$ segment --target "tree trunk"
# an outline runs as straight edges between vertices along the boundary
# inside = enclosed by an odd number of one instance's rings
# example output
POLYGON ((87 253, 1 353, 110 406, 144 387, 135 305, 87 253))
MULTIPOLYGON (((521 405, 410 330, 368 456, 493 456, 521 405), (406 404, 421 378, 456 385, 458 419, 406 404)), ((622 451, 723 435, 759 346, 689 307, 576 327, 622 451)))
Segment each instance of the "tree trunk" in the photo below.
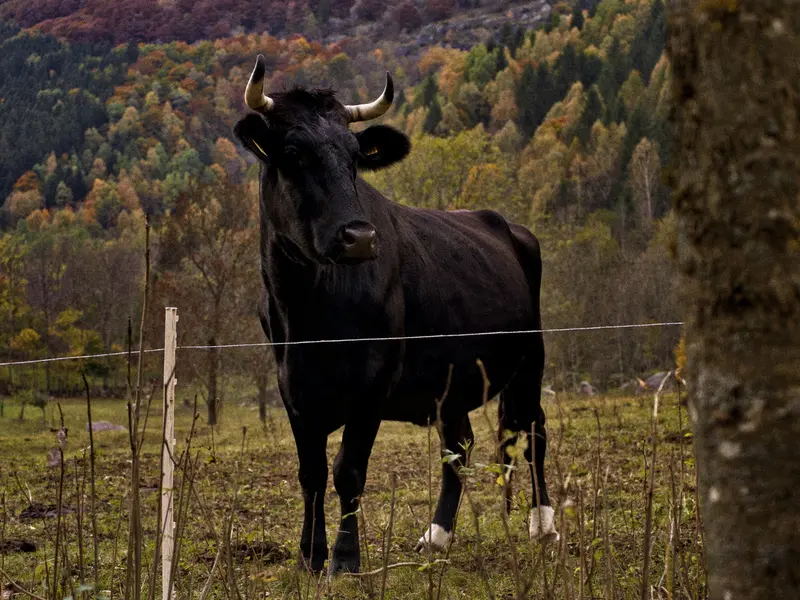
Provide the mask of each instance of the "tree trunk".
POLYGON ((207 404, 207 418, 209 426, 217 426, 218 410, 218 399, 215 397, 209 397, 207 404))
POLYGON ((800 171, 800 62, 800 4, 775 0, 704 1, 675 0, 668 49, 673 71, 672 119, 676 135, 676 159, 670 176, 678 219, 675 253, 687 296, 686 334, 691 416, 694 430, 711 600, 796 598, 800 581, 800 503, 794 495, 800 481, 797 441, 800 437, 800 205, 797 194, 800 171))
MULTIPOLYGON (((211 347, 209 351, 208 376, 208 425, 217 425, 219 397, 218 390, 219 348, 211 347)), ((211 336, 208 341, 209 346, 216 346, 216 336, 211 336)))

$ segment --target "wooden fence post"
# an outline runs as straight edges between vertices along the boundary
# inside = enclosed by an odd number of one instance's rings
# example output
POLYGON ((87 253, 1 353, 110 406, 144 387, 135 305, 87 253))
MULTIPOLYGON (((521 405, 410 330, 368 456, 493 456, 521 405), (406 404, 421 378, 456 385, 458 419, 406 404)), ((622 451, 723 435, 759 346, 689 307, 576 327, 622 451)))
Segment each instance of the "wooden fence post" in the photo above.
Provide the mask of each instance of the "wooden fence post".
POLYGON ((173 494, 174 465, 173 460, 175 446, 174 431, 175 390, 176 380, 175 375, 177 336, 177 307, 165 307, 164 367, 163 372, 164 389, 163 424, 164 438, 161 442, 168 445, 162 455, 162 500, 161 529, 163 533, 162 548, 162 600, 171 600, 169 587, 174 549, 173 494))

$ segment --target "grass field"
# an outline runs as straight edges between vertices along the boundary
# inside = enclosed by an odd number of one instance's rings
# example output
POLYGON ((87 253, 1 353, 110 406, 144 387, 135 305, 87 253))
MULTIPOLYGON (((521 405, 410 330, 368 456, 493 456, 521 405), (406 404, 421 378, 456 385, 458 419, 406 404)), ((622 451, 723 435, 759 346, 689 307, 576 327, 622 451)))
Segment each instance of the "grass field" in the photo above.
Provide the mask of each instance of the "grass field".
MULTIPOLYGON (((687 417, 674 393, 660 398, 655 446, 652 437, 653 396, 580 398, 563 396, 545 401, 550 442, 545 466, 562 542, 542 547, 526 539, 530 479, 525 468, 513 481, 517 506, 505 525, 500 513, 502 493, 494 463, 495 403, 470 415, 476 435, 472 469, 465 473, 469 495, 463 499, 454 543, 447 554, 433 555, 434 565, 413 550, 438 496, 441 467, 437 431, 405 424, 383 423, 373 452, 362 507, 362 570, 378 571, 383 563, 390 512, 394 516, 386 561, 391 567, 385 582, 385 598, 641 598, 643 576, 647 580, 647 598, 705 598, 701 537, 698 532, 694 466, 687 417), (656 451, 650 535, 645 534, 653 447, 656 451), (650 561, 645 574, 645 544, 651 544, 650 561), (393 476, 396 482, 394 505, 391 501, 393 476)), ((177 506, 183 517, 179 567, 176 577, 176 598, 199 598, 210 580, 207 598, 381 598, 382 575, 337 578, 333 582, 299 571, 296 559, 303 513, 294 442, 283 409, 272 409, 267 424, 260 424, 256 407, 227 402, 220 425, 212 430, 198 418, 190 452, 192 468, 176 471, 177 506), (229 544, 225 533, 232 514, 229 544)), ((80 581, 94 581, 86 399, 64 399, 60 402, 68 435, 64 452, 61 520, 56 518, 62 467, 57 451, 48 467, 48 452, 56 446, 57 407, 48 406, 49 425, 43 425, 41 411, 28 408, 24 422, 17 419, 18 407, 6 405, 0 424, 0 493, 3 497, 0 533, 0 567, 3 571, 3 598, 13 596, 8 577, 40 598, 82 597, 80 581), (56 597, 52 587, 57 530, 64 589, 56 597)), ((123 597, 126 578, 131 459, 127 431, 95 432, 99 588, 104 596, 123 597)), ((157 527, 161 410, 150 411, 142 458, 140 483, 145 547, 142 556, 142 590, 149 589, 157 527)), ((93 400, 93 420, 128 424, 124 400, 93 400)), ((192 424, 192 409, 179 405, 176 417, 177 455, 183 453, 192 424)), ((329 477, 325 521, 331 546, 338 526, 339 504, 329 477)), ((338 449, 340 430, 329 438, 329 465, 338 449)))

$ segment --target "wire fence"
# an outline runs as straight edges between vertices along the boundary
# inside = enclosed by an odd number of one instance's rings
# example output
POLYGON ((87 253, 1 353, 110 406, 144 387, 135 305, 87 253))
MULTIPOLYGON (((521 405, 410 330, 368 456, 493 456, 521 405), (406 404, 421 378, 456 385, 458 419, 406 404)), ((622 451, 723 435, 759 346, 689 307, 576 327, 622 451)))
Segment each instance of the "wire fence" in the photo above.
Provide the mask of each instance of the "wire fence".
MULTIPOLYGON (((267 342, 209 345, 189 345, 177 346, 177 350, 198 350, 311 345, 332 344, 346 344, 368 342, 381 342, 431 340, 454 338, 487 337, 492 336, 577 332, 681 326, 685 323, 681 321, 668 322, 608 325, 522 330, 503 330, 499 331, 397 336, 353 338, 306 340, 300 340, 280 342, 267 342)), ((43 358, 20 361, 0 362, 0 367, 37 364, 74 360, 94 359, 119 356, 138 355, 139 350, 130 350, 96 354, 43 358)), ((164 347, 141 350, 143 354, 164 352, 164 347)))

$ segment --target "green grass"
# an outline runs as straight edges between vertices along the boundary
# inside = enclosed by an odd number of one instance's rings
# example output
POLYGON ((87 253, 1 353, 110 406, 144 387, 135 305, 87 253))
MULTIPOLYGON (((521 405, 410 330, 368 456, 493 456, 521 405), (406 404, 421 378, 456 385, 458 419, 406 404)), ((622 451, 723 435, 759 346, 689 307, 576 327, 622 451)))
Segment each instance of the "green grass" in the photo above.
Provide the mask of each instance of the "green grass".
MULTIPOLYGON (((431 568, 399 567, 388 572, 385 598, 428 598, 432 580, 433 598, 513 598, 517 592, 516 572, 526 597, 580 598, 581 562, 585 562, 583 598, 639 598, 642 579, 646 489, 645 459, 650 460, 652 395, 641 397, 563 398, 546 402, 550 443, 545 467, 552 500, 557 510, 564 509, 558 524, 563 542, 543 548, 527 539, 526 507, 530 497, 530 479, 525 468, 513 481, 519 508, 509 515, 509 541, 500 514, 502 491, 490 466, 494 459, 494 440, 482 409, 471 414, 477 441, 467 482, 473 507, 465 498, 439 591, 441 562, 431 568), (583 516, 583 552, 577 523, 583 516), (605 548, 610 547, 611 576, 605 548)), ((294 443, 283 409, 272 409, 267 425, 260 424, 255 406, 241 406, 229 401, 213 434, 201 415, 192 444, 192 456, 198 455, 193 488, 184 535, 177 589, 179 598, 197 598, 208 577, 230 509, 234 485, 239 485, 232 532, 233 572, 229 580, 224 565, 216 575, 209 598, 237 598, 228 581, 234 581, 242 598, 380 597, 381 577, 340 577, 331 583, 311 577, 297 569, 296 558, 303 513, 294 443)), ((49 425, 43 426, 41 411, 28 408, 24 422, 17 419, 18 408, 7 403, 0 424, 0 494, 5 495, 0 542, 26 540, 36 543, 36 553, 9 551, 0 556, 0 567, 21 585, 41 596, 52 597, 43 583, 46 571, 52 580, 55 517, 20 521, 19 514, 30 504, 56 505, 61 466, 46 466, 48 451, 56 445, 57 408, 48 406, 49 425)), ((430 456, 427 429, 405 424, 384 422, 373 451, 362 505, 368 545, 362 545, 362 568, 378 569, 382 563, 385 532, 391 509, 391 476, 397 480, 389 564, 428 561, 413 550, 428 521, 430 495, 437 500, 441 467, 438 438, 433 430, 430 456), (434 485, 429 490, 429 455, 434 485)), ((696 526, 695 474, 685 410, 681 431, 675 394, 662 397, 659 411, 653 508, 652 557, 647 579, 657 597, 704 597, 702 560, 696 526), (681 530, 670 545, 670 510, 679 495, 681 530), (663 577, 669 549, 675 549, 675 577, 663 577)), ((128 432, 96 432, 100 588, 120 597, 125 578, 130 459, 128 432)), ((142 458, 140 482, 146 544, 144 574, 149 572, 157 521, 161 409, 151 409, 142 458)), ((85 399, 62 399, 64 422, 69 431, 65 455, 64 507, 76 507, 88 450, 85 399)), ((64 516, 69 580, 78 587, 80 558, 76 512, 64 516)), ((127 425, 124 400, 94 400, 93 419, 127 425)), ((84 579, 91 582, 92 547, 87 480, 83 525, 84 579)), ((325 503, 329 545, 334 541, 340 506, 330 478, 325 503)), ((177 454, 181 454, 192 423, 192 411, 182 406, 180 393, 176 415, 177 454)), ((329 437, 329 466, 333 461, 342 431, 329 437)), ((487 406, 492 426, 496 426, 496 405, 487 406)), ((176 471, 176 488, 182 476, 176 471)))

